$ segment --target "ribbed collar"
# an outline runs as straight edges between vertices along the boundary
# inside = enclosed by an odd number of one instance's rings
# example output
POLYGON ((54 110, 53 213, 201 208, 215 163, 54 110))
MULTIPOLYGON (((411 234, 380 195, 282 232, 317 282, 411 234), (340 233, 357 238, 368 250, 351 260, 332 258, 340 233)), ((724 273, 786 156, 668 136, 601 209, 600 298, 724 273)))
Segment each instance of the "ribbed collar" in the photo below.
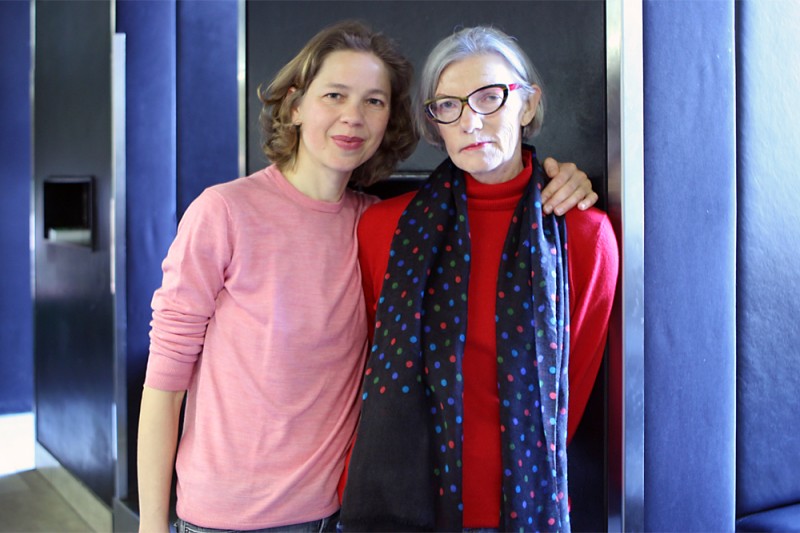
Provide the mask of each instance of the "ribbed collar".
POLYGON ((522 155, 524 168, 517 176, 510 180, 499 184, 486 184, 479 181, 466 172, 467 195, 469 202, 469 207, 484 210, 494 210, 513 209, 519 201, 532 175, 532 162, 531 151, 523 150, 522 155))

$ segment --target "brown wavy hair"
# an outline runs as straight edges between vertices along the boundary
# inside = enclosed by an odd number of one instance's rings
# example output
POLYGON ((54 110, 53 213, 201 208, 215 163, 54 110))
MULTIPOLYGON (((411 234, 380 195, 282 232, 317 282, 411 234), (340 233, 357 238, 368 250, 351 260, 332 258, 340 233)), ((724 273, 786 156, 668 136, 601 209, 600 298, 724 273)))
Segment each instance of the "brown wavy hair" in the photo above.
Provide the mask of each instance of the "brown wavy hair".
POLYGON ((374 155, 354 170, 349 183, 356 186, 367 186, 390 176, 397 164, 412 154, 418 141, 411 114, 411 85, 413 74, 413 66, 399 51, 394 41, 382 34, 374 31, 361 21, 344 21, 325 28, 312 38, 292 60, 280 70, 274 79, 265 90, 259 87, 258 96, 263 105, 259 118, 262 136, 262 148, 267 157, 280 168, 284 169, 294 164, 299 144, 299 128, 292 123, 292 110, 317 75, 326 57, 332 52, 348 50, 372 53, 384 63, 389 74, 391 90, 390 113, 388 124, 382 142, 374 155))

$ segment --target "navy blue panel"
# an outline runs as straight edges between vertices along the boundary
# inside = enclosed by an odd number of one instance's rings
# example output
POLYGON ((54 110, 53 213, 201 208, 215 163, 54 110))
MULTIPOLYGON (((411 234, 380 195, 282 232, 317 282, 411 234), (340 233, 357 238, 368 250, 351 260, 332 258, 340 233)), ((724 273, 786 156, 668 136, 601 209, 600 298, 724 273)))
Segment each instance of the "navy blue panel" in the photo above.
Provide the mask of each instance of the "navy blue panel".
POLYGON ((0 278, 0 390, 0 414, 32 411, 33 406, 32 300, 30 282, 29 222, 31 179, 31 143, 29 87, 30 47, 30 4, 26 1, 0 2, 0 118, 0 183, 3 193, 0 197, 0 254, 3 258, 3 274, 0 278))
POLYGON ((180 216, 190 202, 209 185, 230 180, 238 176, 238 102, 237 57, 238 4, 236 0, 206 0, 202 1, 183 1, 178 3, 178 82, 178 211, 180 216))
POLYGON ((732 531, 734 527, 735 403, 735 127, 734 0, 662 1, 643 2, 644 69, 645 287, 645 531, 732 531))
POLYGON ((736 532, 742 532, 762 533, 769 532, 794 533, 800 533, 800 504, 798 504, 759 513, 737 520, 736 525, 736 532))
MULTIPOLYGON (((767 2, 748 0, 737 3, 737 64, 739 212, 737 301, 738 401, 737 432, 737 512, 739 516, 789 505, 800 503, 800 350, 800 210, 800 181, 797 177, 797 160, 800 136, 797 125, 800 120, 800 50, 797 29, 800 18, 800 2, 767 2)), ((795 505, 792 526, 800 529, 800 512, 795 505)))
MULTIPOLYGON (((161 262, 175 234, 176 224, 176 7, 174 0, 143 2, 136 0, 117 0, 117 31, 126 34, 126 67, 127 213, 127 348, 128 432, 129 438, 128 469, 134 481, 136 455, 135 439, 141 393, 149 347, 150 302, 153 292, 161 283, 161 262)), ((128 493, 136 495, 135 486, 131 486, 128 493)))

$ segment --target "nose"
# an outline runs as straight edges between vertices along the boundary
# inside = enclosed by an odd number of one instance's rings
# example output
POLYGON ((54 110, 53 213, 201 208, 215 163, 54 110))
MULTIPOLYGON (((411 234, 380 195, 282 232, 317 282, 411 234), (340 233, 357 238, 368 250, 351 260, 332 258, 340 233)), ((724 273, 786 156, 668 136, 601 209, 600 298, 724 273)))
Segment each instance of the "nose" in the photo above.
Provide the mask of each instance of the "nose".
POLYGON ((464 105, 461 116, 460 116, 458 121, 461 128, 466 134, 482 127, 482 119, 481 115, 473 111, 469 105, 464 105))
POLYGON ((364 120, 363 110, 360 102, 354 101, 349 101, 343 106, 341 117, 341 121, 351 125, 361 124, 364 120))

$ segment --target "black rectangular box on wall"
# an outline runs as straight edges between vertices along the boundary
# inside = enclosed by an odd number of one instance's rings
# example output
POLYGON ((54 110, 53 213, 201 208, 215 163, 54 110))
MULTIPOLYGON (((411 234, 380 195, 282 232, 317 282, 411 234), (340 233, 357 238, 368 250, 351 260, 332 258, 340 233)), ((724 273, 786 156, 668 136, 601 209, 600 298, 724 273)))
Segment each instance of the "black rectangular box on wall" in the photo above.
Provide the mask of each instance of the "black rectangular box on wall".
POLYGON ((43 219, 44 233, 43 237, 49 244, 67 244, 83 246, 93 248, 93 213, 94 209, 93 178, 89 176, 59 176, 45 179, 43 186, 43 219))

